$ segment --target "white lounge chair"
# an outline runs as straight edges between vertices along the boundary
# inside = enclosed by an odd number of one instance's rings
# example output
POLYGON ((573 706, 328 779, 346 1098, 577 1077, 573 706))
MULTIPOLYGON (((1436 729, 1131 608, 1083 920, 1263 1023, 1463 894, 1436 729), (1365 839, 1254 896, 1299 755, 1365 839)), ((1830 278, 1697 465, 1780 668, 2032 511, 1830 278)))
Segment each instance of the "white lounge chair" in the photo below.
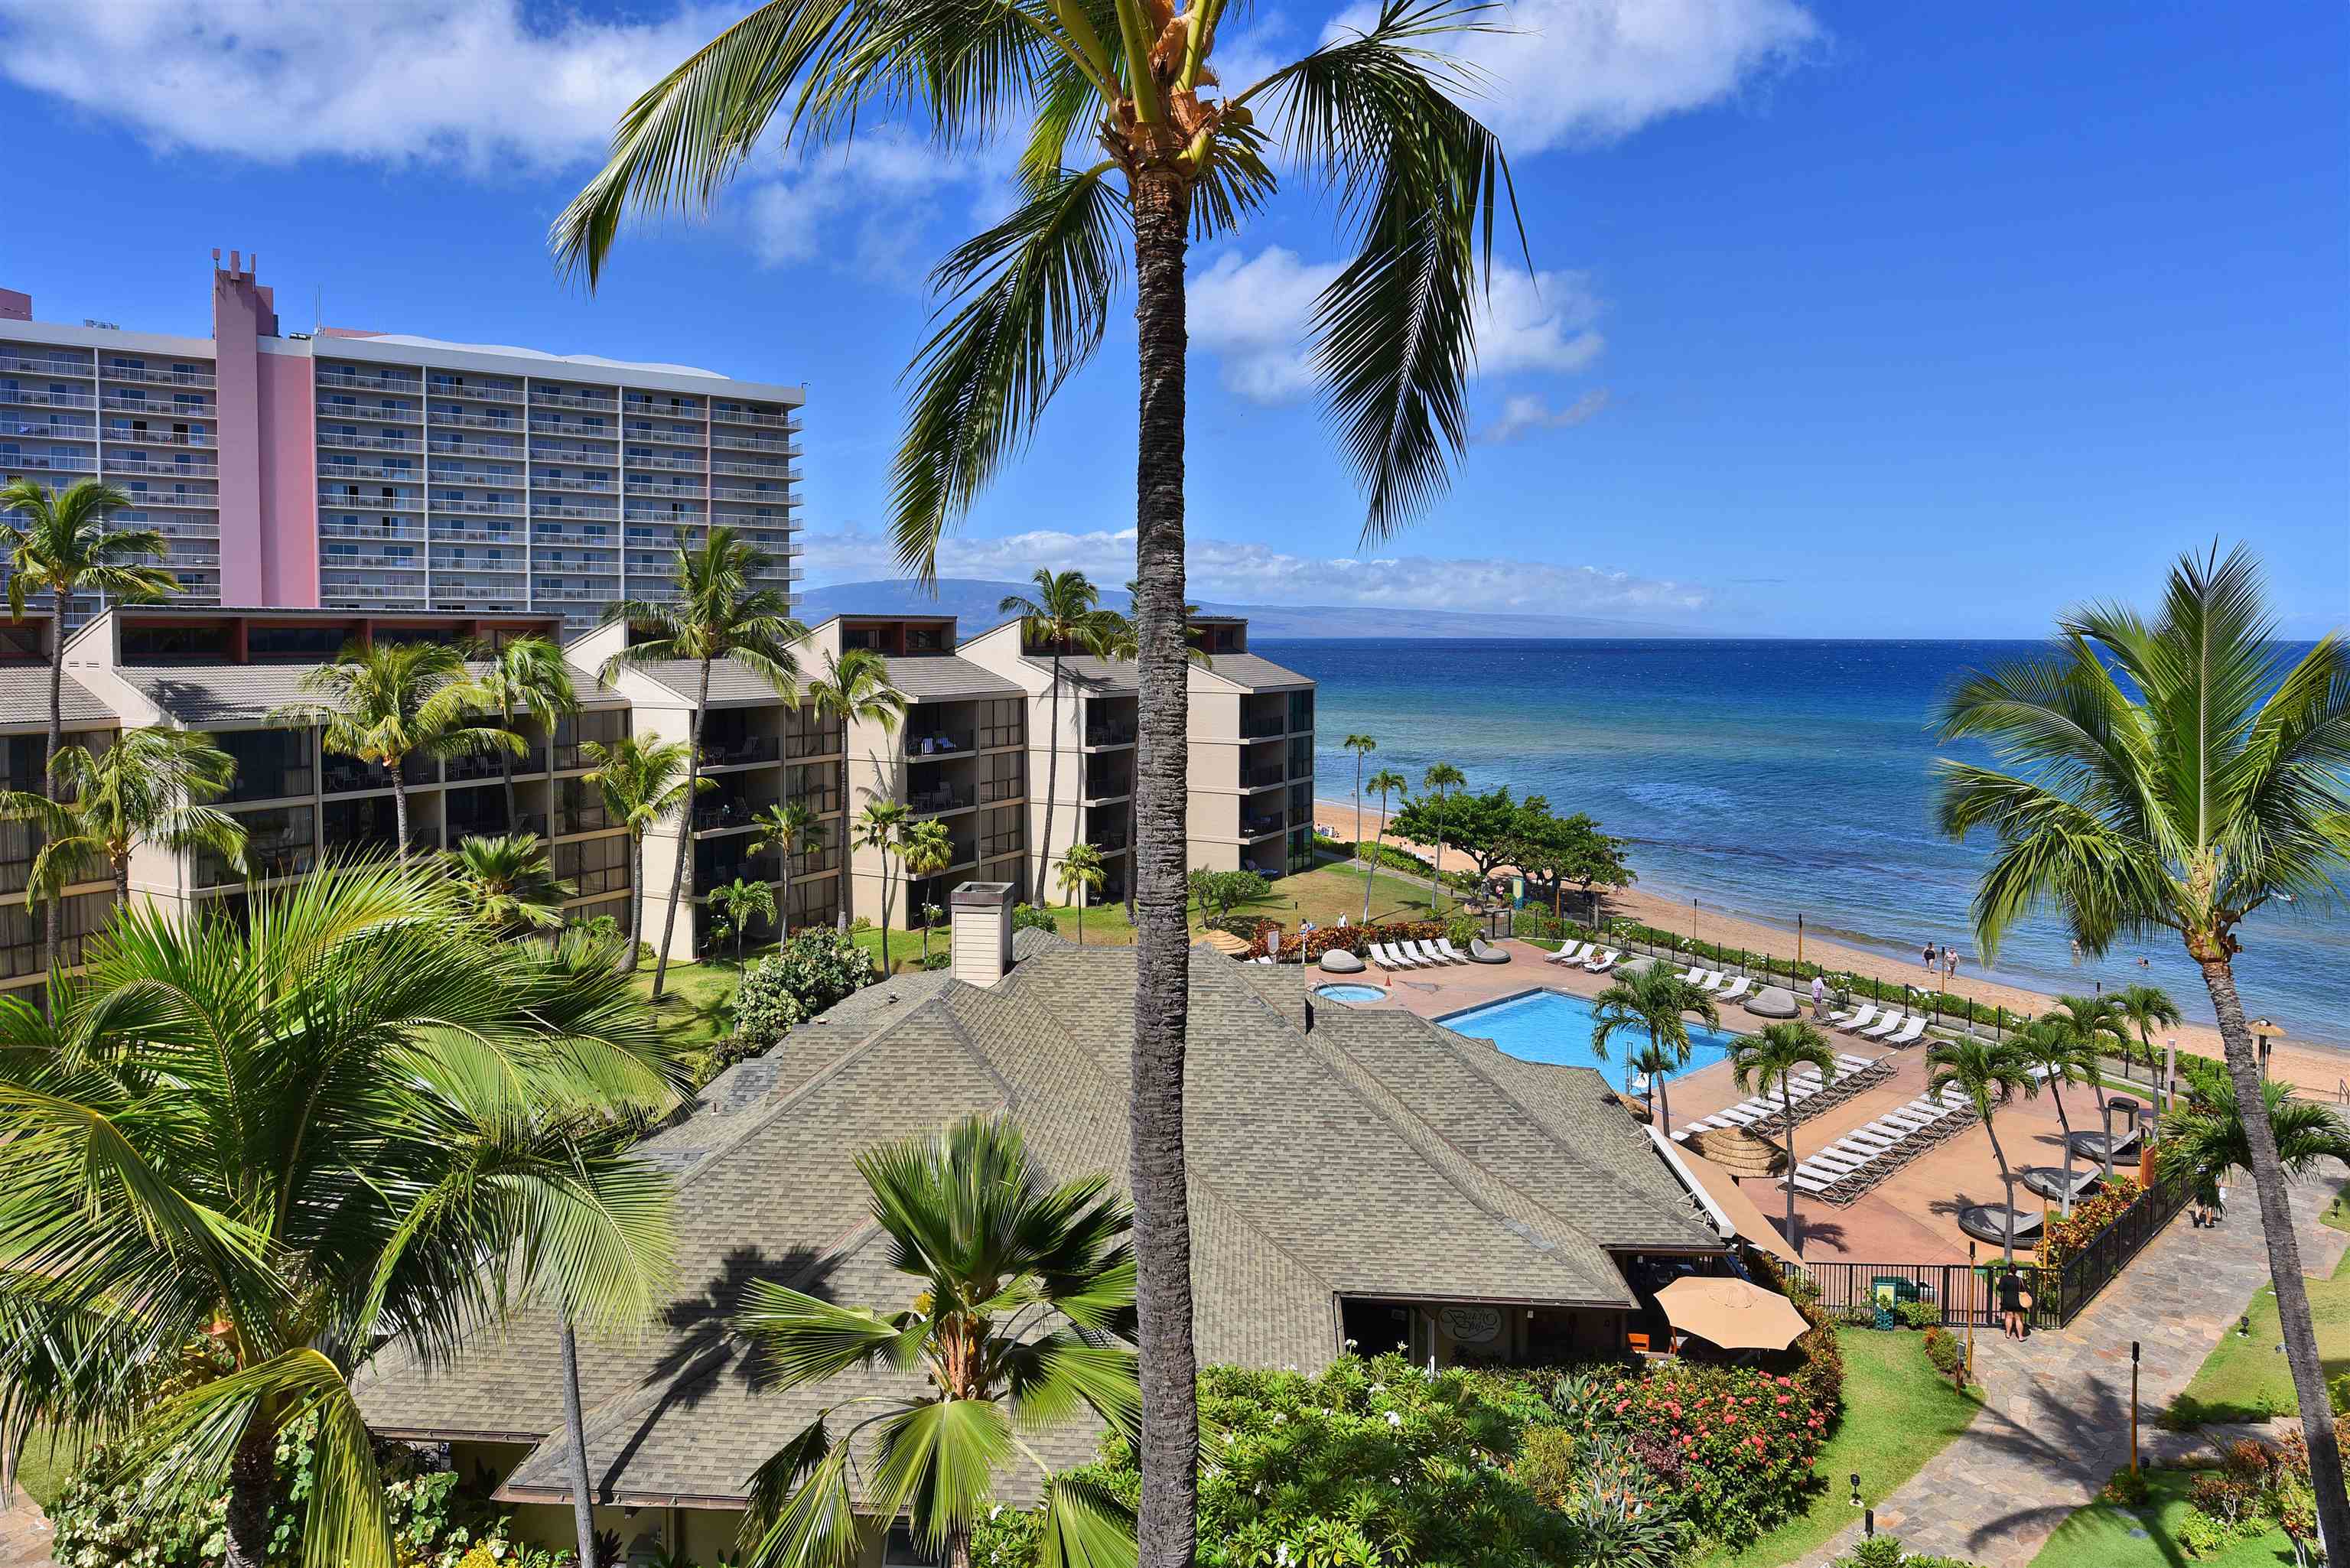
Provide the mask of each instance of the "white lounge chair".
POLYGON ((1875 1003, 1866 1003, 1847 1017, 1833 1020, 1839 1030, 1846 1033, 1856 1033, 1870 1024, 1877 1018, 1878 1010, 1875 1003))
POLYGON ((1924 1014, 1912 1014, 1905 1020, 1898 1032, 1884 1038, 1883 1044, 1892 1046, 1904 1046, 1914 1043, 1921 1037, 1927 1026, 1927 1020, 1924 1014))
POLYGON ((1428 950, 1425 946, 1415 940, 1405 940, 1399 944, 1407 957, 1416 960, 1429 967, 1440 966, 1447 961, 1428 950))
POLYGON ((1877 1024, 1860 1032, 1862 1037, 1873 1041, 1883 1041, 1899 1028, 1903 1021, 1903 1015, 1898 1012, 1887 1012, 1877 1024))
POLYGON ((1708 971, 1699 966, 1692 966, 1679 977, 1685 983, 1699 983, 1708 971))
POLYGON ((1587 971, 1595 973, 1604 973, 1615 967, 1620 957, 1618 950, 1603 950, 1597 956, 1584 965, 1587 971))
POLYGON ((1850 1073, 1856 1073, 1864 1071, 1877 1064, 1878 1058, 1864 1057, 1847 1054, 1839 1054, 1837 1059, 1841 1066, 1850 1073))
POLYGON ((1578 941, 1565 944, 1545 961, 1552 963, 1573 964, 1587 961, 1592 951, 1592 944, 1586 941, 1578 941))
POLYGON ((1731 1002, 1742 1000, 1752 989, 1752 982, 1750 977, 1740 976, 1721 991, 1716 997, 1717 1002, 1731 1002))
POLYGON ((1452 962, 1464 964, 1474 961, 1470 955, 1454 948, 1448 938, 1441 938, 1434 944, 1439 954, 1452 962))
POLYGON ((1393 943, 1372 943, 1372 950, 1375 957, 1383 966, 1391 970, 1403 970, 1422 967, 1419 963, 1401 953, 1393 943))
POLYGON ((1711 993, 1725 983, 1727 977, 1722 972, 1708 971, 1704 972, 1695 983, 1700 992, 1711 993))

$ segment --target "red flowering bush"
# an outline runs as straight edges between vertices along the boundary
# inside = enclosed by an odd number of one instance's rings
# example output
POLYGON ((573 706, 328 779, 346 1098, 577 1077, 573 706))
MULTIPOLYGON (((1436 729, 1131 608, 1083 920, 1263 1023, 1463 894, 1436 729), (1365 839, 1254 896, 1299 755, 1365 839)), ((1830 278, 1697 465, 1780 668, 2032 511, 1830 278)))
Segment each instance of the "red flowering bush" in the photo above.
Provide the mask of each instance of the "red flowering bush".
MULTIPOLYGON (((1283 931, 1280 956, 1284 961, 1312 961, 1336 948, 1361 957, 1367 957, 1368 943, 1405 940, 1430 941, 1447 935, 1451 929, 1447 922, 1430 920, 1394 922, 1377 925, 1319 928, 1301 938, 1295 930, 1283 931)), ((1260 957, 1267 955, 1270 938, 1282 928, 1271 920, 1261 920, 1256 927, 1247 957, 1260 957)))
POLYGON ((2137 1180, 2117 1173, 2095 1194, 2074 1201, 2071 1216, 2063 1217, 2050 1210, 2037 1247, 2036 1261, 2043 1268, 2056 1268, 2083 1251, 2142 1194, 2143 1188, 2137 1180))

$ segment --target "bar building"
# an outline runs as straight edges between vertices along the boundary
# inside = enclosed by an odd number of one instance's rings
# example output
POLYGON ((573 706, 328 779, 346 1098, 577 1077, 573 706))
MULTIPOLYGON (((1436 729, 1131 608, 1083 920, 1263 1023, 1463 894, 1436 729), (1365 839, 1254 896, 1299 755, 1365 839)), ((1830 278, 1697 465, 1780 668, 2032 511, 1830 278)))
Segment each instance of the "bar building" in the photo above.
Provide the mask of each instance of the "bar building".
MULTIPOLYGON (((703 369, 329 327, 313 334, 282 332, 271 288, 257 283, 257 258, 213 254, 212 337, 193 338, 34 321, 29 296, 0 289, 0 483, 26 476, 57 487, 101 477, 133 498, 118 523, 163 533, 184 603, 386 612, 552 613, 572 631, 590 627, 605 602, 664 596, 676 529, 726 523, 775 558, 768 584, 788 593, 795 581, 802 387, 738 380, 703 369)), ((94 597, 71 607, 68 631, 104 607, 94 597)))

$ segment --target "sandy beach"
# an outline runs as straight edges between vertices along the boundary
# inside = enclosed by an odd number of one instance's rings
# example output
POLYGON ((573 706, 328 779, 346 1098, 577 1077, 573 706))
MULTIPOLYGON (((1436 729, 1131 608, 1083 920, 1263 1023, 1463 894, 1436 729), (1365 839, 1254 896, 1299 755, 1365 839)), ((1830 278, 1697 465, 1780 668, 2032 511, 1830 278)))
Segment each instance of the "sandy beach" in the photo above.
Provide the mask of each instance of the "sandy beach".
MULTIPOLYGON (((1698 905, 1636 887, 1606 895, 1603 912, 1678 933, 1694 933, 1699 940, 1780 955, 1794 953, 1796 934, 1787 927, 1726 909, 1701 895, 1698 905)), ((1806 934, 1802 956, 1808 961, 1894 982, 1924 984, 1930 977, 1915 949, 1900 952, 1898 933, 1887 933, 1882 948, 1863 947, 1806 934)), ((2350 1053, 2280 1039, 2272 1042, 2272 1072, 2311 1097, 2333 1101, 2350 1077, 2350 1053)), ((1964 956, 1949 988, 1953 994, 2022 1012, 2040 1012, 2054 1004, 2054 994, 1983 975, 1970 967, 1970 953, 1964 956)), ((1355 808, 1346 801, 1316 800, 1315 822, 1342 840, 1369 839, 1382 824, 1377 804, 1367 804, 1357 823, 1355 808)), ((2158 1037, 2157 1045, 2174 1038, 2180 1050, 2218 1056, 2222 1047, 2217 1029, 2208 1024, 2187 1023, 2158 1037)))

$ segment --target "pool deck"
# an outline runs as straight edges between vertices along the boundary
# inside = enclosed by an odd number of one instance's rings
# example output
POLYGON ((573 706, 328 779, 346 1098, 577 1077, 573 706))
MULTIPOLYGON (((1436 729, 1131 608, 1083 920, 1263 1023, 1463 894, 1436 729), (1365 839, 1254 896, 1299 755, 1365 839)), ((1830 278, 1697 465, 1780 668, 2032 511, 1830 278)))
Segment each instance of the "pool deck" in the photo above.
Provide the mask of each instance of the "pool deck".
MULTIPOLYGON (((1880 1263, 1966 1262, 1971 1242, 1956 1226, 1957 1212, 1967 1206, 2004 1200, 1988 1132, 1979 1124, 1920 1156, 1846 1208, 1799 1195, 1797 1211, 1804 1255, 1812 1261, 1880 1263)), ((1544 950, 1509 940, 1497 945, 1513 956, 1508 965, 1458 965, 1399 973, 1315 978, 1383 984, 1388 994, 1383 1002, 1355 1004, 1369 1010, 1400 1009, 1430 1018, 1543 989, 1593 998, 1608 984, 1607 978, 1547 961, 1544 950)), ((1923 1094, 1928 1075, 1923 1043, 1898 1050, 1830 1032, 1836 1051, 1857 1055, 1895 1057, 1892 1079, 1798 1126, 1795 1137, 1799 1158, 1923 1094)), ((2012 1168, 2063 1164, 2060 1123, 2049 1095, 2000 1109, 1995 1126, 2012 1168)), ((1685 1125, 1744 1099, 1726 1062, 1673 1075, 1667 1092, 1675 1126, 1685 1125)), ((1769 1179, 1746 1179, 1741 1186, 1762 1211, 1776 1220, 1784 1210, 1784 1190, 1769 1179)), ((2095 1128, 2095 1096, 2085 1086, 2066 1089, 2064 1102, 2076 1129, 2095 1128)), ((1764 1023, 1733 1003, 1722 1010, 1721 1028, 1731 1034, 1757 1029, 1764 1023)), ((2041 1202, 2019 1186, 2017 1206, 2027 1210, 2041 1202)), ((2143 1089, 2119 1089, 2144 1102, 2143 1089)))

